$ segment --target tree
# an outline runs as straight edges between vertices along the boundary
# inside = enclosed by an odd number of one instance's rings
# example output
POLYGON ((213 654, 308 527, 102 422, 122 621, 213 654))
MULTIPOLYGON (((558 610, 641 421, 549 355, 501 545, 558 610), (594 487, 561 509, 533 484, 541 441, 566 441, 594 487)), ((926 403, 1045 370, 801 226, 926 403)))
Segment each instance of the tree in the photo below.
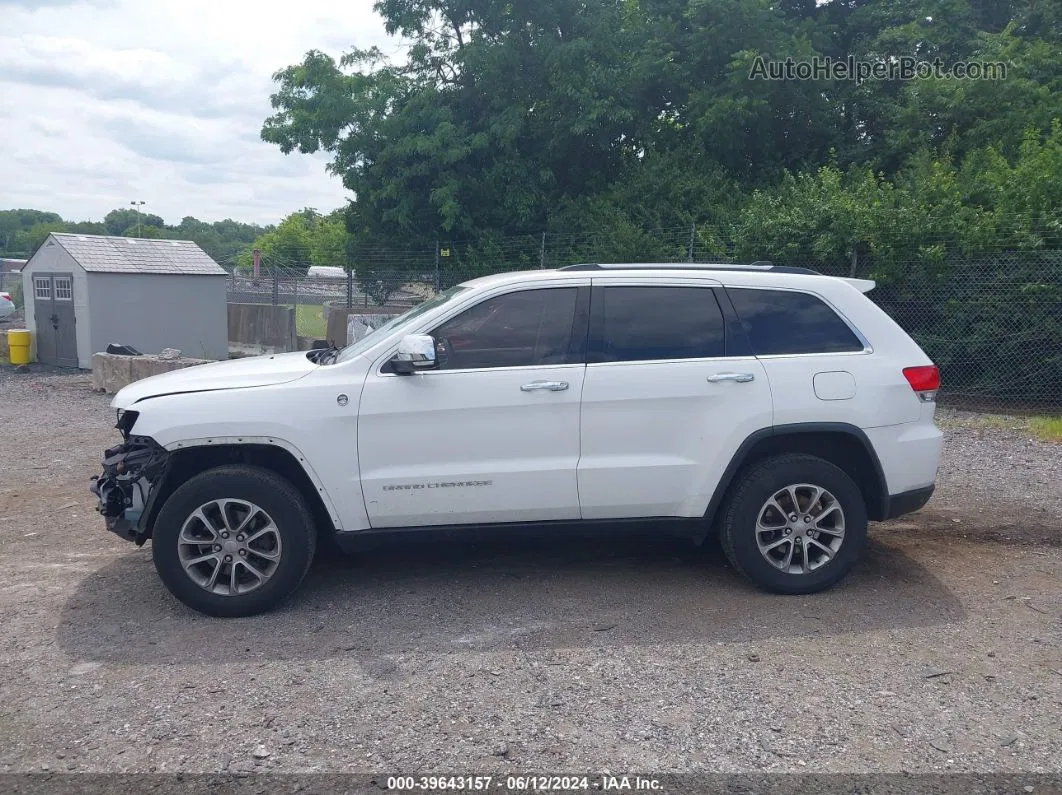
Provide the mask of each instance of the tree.
POLYGON ((156 225, 138 224, 135 223, 122 232, 122 236, 127 237, 134 237, 146 239, 153 239, 166 238, 171 237, 167 230, 156 225))
POLYGON ((176 226, 167 226, 158 215, 142 214, 138 228, 135 210, 120 208, 108 213, 105 221, 66 221, 55 213, 26 209, 0 211, 0 252, 11 255, 28 256, 35 252, 50 232, 69 232, 85 234, 131 236, 191 240, 201 246, 206 253, 222 265, 233 266, 238 253, 270 228, 258 225, 242 223, 228 219, 212 223, 200 221, 188 215, 176 226))
POLYGON ((359 198, 351 211, 357 234, 433 238, 436 231, 459 237, 486 228, 509 232, 544 226, 552 199, 599 190, 616 174, 636 141, 622 141, 627 126, 636 118, 629 55, 633 41, 619 4, 594 0, 581 8, 567 2, 516 5, 421 2, 379 4, 390 29, 420 38, 402 68, 384 64, 378 50, 351 51, 338 62, 320 52, 310 52, 303 63, 277 73, 278 91, 271 100, 278 112, 267 120, 261 136, 286 152, 328 150, 335 155, 331 168, 359 198), (437 33, 430 21, 438 15, 447 29, 437 33))
POLYGON ((161 228, 165 226, 164 220, 160 216, 142 212, 138 215, 135 209, 120 208, 111 211, 104 217, 103 221, 110 235, 121 236, 131 227, 135 229, 138 222, 143 226, 153 226, 161 228))
POLYGON ((331 212, 328 216, 319 217, 311 228, 311 244, 310 259, 312 264, 316 266, 347 267, 348 259, 348 249, 350 238, 346 226, 345 214, 342 209, 331 212))
POLYGON ((25 253, 27 257, 32 257, 52 232, 66 232, 67 224, 61 221, 38 222, 27 229, 22 230, 15 235, 14 242, 14 249, 25 253))
POLYGON ((313 262, 313 230, 319 217, 315 210, 305 209, 291 214, 274 228, 256 238, 251 248, 244 248, 237 258, 237 263, 243 270, 250 270, 252 265, 252 248, 261 249, 263 267, 273 270, 296 274, 305 274, 313 262))
POLYGON ((0 210, 0 252, 15 254, 25 254, 29 252, 31 247, 35 250, 43 239, 34 246, 28 243, 24 233, 36 226, 43 224, 50 224, 55 225, 62 224, 62 218, 56 213, 30 209, 0 210))
POLYGON ((579 205, 598 216, 605 202, 637 224, 675 225, 697 215, 722 230, 750 192, 773 189, 790 173, 813 173, 824 165, 896 176, 924 153, 961 164, 966 155, 992 145, 1006 158, 1016 157, 1027 127, 1043 130, 1062 115, 1062 22, 1058 4, 1024 0, 835 0, 826 4, 807 0, 548 0, 532 4, 507 4, 486 0, 380 0, 376 6, 390 32, 412 42, 406 62, 389 64, 378 50, 353 50, 337 60, 317 50, 275 75, 274 114, 265 121, 261 135, 286 153, 326 151, 333 156, 329 167, 357 197, 349 211, 351 229, 361 240, 430 243, 437 236, 474 242, 484 235, 512 235, 555 227, 579 205), (844 58, 882 64, 906 57, 952 65, 961 60, 1002 61, 1010 65, 1007 82, 927 78, 911 80, 753 80, 758 60, 844 58))

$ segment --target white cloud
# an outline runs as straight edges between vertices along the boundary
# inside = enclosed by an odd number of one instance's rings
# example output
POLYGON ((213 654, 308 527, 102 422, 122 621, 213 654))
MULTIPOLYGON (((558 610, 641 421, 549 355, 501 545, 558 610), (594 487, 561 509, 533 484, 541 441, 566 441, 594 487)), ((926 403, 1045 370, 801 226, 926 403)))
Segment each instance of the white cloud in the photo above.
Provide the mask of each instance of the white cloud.
POLYGON ((295 7, 244 0, 113 0, 0 0, 0 106, 4 121, 4 146, 0 148, 0 208, 25 207, 53 210, 70 219, 95 219, 135 198, 147 201, 146 209, 174 223, 187 214, 207 221, 230 217, 245 221, 272 222, 305 205, 327 210, 341 205, 347 197, 339 179, 325 173, 325 156, 286 155, 258 138, 261 124, 270 113, 271 74, 300 60, 308 49, 322 49, 336 56, 349 47, 380 46, 384 51, 399 52, 398 44, 385 36, 382 20, 372 11, 372 0, 303 0, 295 7))

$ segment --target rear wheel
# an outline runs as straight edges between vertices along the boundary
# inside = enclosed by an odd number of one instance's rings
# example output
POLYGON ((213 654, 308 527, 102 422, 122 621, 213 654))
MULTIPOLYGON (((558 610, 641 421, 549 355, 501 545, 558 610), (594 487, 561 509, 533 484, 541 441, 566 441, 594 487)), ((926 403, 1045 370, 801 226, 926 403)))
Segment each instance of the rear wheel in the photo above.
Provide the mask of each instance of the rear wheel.
POLYGON ((152 547, 155 566, 166 587, 186 605, 209 615, 225 617, 249 616, 270 610, 294 592, 306 574, 313 557, 316 538, 312 517, 300 493, 290 482, 268 470, 245 466, 226 466, 204 471, 175 490, 160 510, 153 532, 152 547))
POLYGON ((743 475, 728 500, 722 516, 721 537, 723 548, 732 565, 760 587, 773 592, 792 594, 810 593, 826 589, 844 577, 858 559, 865 544, 867 529, 866 506, 860 489, 846 473, 831 463, 813 456, 792 454, 771 458, 752 467, 743 475))

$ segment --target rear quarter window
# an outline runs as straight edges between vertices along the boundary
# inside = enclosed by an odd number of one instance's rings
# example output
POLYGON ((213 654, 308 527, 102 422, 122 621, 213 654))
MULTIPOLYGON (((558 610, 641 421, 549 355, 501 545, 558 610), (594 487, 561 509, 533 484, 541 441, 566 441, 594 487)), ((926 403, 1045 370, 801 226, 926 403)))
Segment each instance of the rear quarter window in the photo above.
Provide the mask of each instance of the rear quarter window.
POLYGON ((807 293, 785 290, 727 288, 728 293, 756 355, 791 355, 796 354, 858 352, 864 350, 864 345, 848 325, 831 307, 818 297, 807 293))

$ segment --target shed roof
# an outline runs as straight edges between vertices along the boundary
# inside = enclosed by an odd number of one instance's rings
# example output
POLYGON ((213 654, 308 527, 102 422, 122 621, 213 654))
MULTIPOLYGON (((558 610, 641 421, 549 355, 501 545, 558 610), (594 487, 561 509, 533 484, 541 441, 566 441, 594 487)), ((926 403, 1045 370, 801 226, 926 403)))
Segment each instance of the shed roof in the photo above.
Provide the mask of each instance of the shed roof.
POLYGON ((65 233, 51 233, 53 238, 88 272, 199 275, 227 275, 225 271, 193 241, 133 238, 65 233))

